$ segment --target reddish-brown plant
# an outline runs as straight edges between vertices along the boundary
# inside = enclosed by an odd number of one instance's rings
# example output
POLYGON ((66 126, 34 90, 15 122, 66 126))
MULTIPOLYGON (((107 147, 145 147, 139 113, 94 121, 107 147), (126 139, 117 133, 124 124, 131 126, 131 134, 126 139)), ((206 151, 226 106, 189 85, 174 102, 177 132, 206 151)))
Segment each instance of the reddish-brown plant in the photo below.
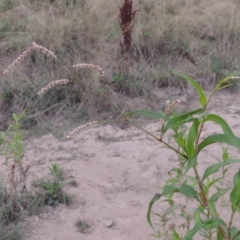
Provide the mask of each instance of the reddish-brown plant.
POLYGON ((129 51, 131 46, 132 40, 132 32, 134 24, 134 18, 137 11, 133 11, 132 9, 133 1, 131 0, 124 0, 124 2, 122 6, 120 7, 119 18, 119 22, 122 32, 123 38, 123 42, 121 42, 122 53, 124 54, 125 53, 129 51))

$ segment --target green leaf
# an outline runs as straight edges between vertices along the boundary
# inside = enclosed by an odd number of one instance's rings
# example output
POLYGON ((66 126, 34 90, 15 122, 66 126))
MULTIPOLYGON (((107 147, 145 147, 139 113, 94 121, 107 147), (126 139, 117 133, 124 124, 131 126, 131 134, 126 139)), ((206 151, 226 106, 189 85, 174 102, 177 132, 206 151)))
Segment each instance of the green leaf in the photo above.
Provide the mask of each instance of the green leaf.
POLYGON ((222 219, 218 218, 215 217, 215 218, 208 219, 204 221, 196 223, 194 227, 186 233, 186 234, 183 239, 184 240, 191 240, 196 233, 201 229, 210 230, 222 225, 222 226, 226 226, 225 222, 222 219))
POLYGON ((239 239, 240 233, 240 232, 235 226, 231 228, 230 231, 231 235, 231 239, 235 240, 239 239))
POLYGON ((240 202, 240 169, 234 176, 233 180, 234 184, 234 187, 231 193, 230 194, 230 200, 232 205, 232 209, 236 210, 240 210, 239 208, 240 202))
POLYGON ((186 234, 183 239, 184 240, 192 240, 193 236, 202 228, 203 224, 202 222, 197 222, 199 223, 196 223, 194 227, 186 233, 186 234))
POLYGON ((193 198, 197 200, 198 202, 199 200, 198 195, 192 186, 186 184, 182 184, 184 185, 178 186, 169 185, 164 187, 164 192, 163 190, 162 196, 172 196, 172 194, 177 192, 182 194, 188 197, 189 198, 193 198))
POLYGON ((17 122, 18 124, 18 116, 14 113, 13 112, 12 116, 16 124, 17 122))
POLYGON ((214 173, 218 171, 220 168, 230 164, 237 163, 239 163, 240 161, 240 160, 236 159, 229 159, 225 160, 224 162, 222 162, 215 164, 212 165, 206 169, 203 175, 202 180, 203 181, 209 176, 214 173))
POLYGON ((228 150, 225 148, 223 148, 223 151, 222 158, 224 161, 228 159, 229 157, 228 150))
MULTIPOLYGON (((236 146, 235 142, 232 142, 228 135, 224 134, 215 134, 210 136, 209 136, 202 141, 198 146, 197 153, 198 154, 206 147, 212 144, 217 143, 224 143, 230 146, 236 147, 236 146)), ((236 137, 235 141, 237 142, 237 145, 240 145, 240 138, 236 137)), ((239 146, 238 147, 239 149, 239 146)))
POLYGON ((234 135, 230 127, 224 119, 219 116, 215 114, 209 114, 204 120, 204 122, 208 121, 212 121, 221 126, 223 130, 224 133, 230 135, 234 135))
POLYGON ((175 127, 181 126, 186 123, 189 122, 193 121, 194 117, 192 116, 196 114, 202 113, 202 109, 196 109, 198 110, 191 111, 186 113, 169 119, 165 125, 163 131, 164 134, 168 129, 171 129, 175 127))
POLYGON ((185 149, 186 147, 186 152, 189 158, 192 158, 194 156, 195 150, 195 146, 194 148, 196 138, 197 138, 198 133, 199 121, 196 117, 194 120, 193 118, 193 123, 191 128, 190 129, 188 134, 185 149))
POLYGON ((237 148, 240 148, 240 139, 237 138, 234 134, 232 130, 225 120, 219 116, 214 114, 209 114, 204 120, 204 122, 208 121, 212 121, 217 124, 220 125, 224 133, 228 138, 228 140, 231 144, 229 145, 234 146, 237 148))
POLYGON ((203 90, 197 82, 193 79, 187 75, 175 72, 174 73, 182 77, 190 83, 195 89, 198 92, 199 96, 199 101, 201 104, 203 108, 205 108, 207 103, 207 99, 205 94, 203 90))
POLYGON ((180 239, 180 237, 178 233, 177 233, 175 229, 172 230, 173 234, 174 240, 180 239))
POLYGON ((161 196, 161 195, 157 193, 152 199, 149 204, 147 215, 147 219, 148 223, 154 231, 156 233, 157 233, 153 226, 151 219, 151 210, 155 202, 159 200, 161 196))
POLYGON ((185 151, 185 138, 183 133, 181 132, 174 134, 173 136, 175 139, 178 145, 185 151))
POLYGON ((214 204, 217 200, 218 202, 219 197, 220 197, 230 190, 233 189, 229 187, 229 188, 220 189, 215 193, 211 196, 210 201, 214 202, 214 204))
POLYGON ((223 237, 221 231, 218 230, 217 235, 217 240, 223 240, 223 237))
POLYGON ((165 113, 161 112, 155 112, 147 110, 137 110, 130 112, 125 115, 125 117, 131 117, 133 115, 139 114, 147 116, 153 118, 161 119, 165 119, 166 117, 165 113))
POLYGON ((196 178, 197 177, 195 177, 189 175, 185 175, 186 179, 190 180, 193 184, 193 186, 195 186, 199 183, 198 182, 196 178))
POLYGON ((202 227, 206 230, 210 230, 215 228, 219 226, 226 226, 225 222, 221 219, 216 217, 208 219, 204 221, 203 220, 203 225, 202 227))
POLYGON ((214 217, 218 217, 219 214, 218 214, 215 204, 216 203, 210 200, 208 202, 210 211, 212 216, 214 217))
POLYGON ((185 173, 183 174, 185 174, 193 167, 197 165, 197 160, 196 156, 192 156, 194 157, 189 158, 187 162, 186 168, 185 169, 185 173))

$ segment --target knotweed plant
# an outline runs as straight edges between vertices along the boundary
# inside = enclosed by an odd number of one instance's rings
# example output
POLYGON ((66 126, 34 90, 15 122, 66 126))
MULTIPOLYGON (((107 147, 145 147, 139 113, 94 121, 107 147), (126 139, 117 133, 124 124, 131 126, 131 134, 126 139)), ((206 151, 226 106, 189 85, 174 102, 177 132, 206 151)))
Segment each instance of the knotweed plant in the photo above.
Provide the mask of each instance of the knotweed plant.
MULTIPOLYGON (((118 106, 104 93, 88 83, 83 81, 68 68, 64 67, 73 77, 72 81, 84 84, 104 97, 107 98, 124 120, 130 123, 155 139, 157 144, 162 144, 177 155, 179 161, 169 173, 170 179, 167 179, 164 185, 158 188, 162 191, 156 194, 149 203, 149 207, 147 213, 147 220, 154 232, 154 236, 160 239, 183 240, 189 240, 201 235, 204 239, 231 240, 236 240, 240 239, 240 228, 234 220, 239 218, 240 204, 240 171, 236 171, 232 183, 230 187, 226 187, 222 184, 227 171, 226 166, 240 162, 240 159, 234 159, 230 157, 227 150, 223 149, 222 159, 218 162, 208 166, 201 175, 199 171, 200 154, 205 148, 210 147, 214 144, 225 144, 240 150, 240 138, 235 135, 231 128, 223 118, 218 115, 208 112, 207 108, 213 96, 220 90, 228 87, 232 79, 239 79, 239 76, 228 76, 218 82, 208 98, 206 94, 196 81, 190 77, 184 74, 175 73, 184 78, 196 91, 199 97, 200 108, 181 114, 173 113, 173 108, 180 104, 179 100, 171 101, 167 101, 164 112, 158 113, 149 111, 139 110, 124 114, 118 106), (158 118, 160 126, 160 134, 156 135, 143 128, 129 118, 135 114, 143 114, 158 118), (202 134, 207 122, 212 122, 218 125, 222 129, 222 133, 215 133, 204 138, 202 134), (164 212, 160 213, 152 213, 152 206, 159 200, 163 200, 159 204, 168 204, 164 212), (224 218, 221 214, 219 204, 223 198, 226 203, 226 207, 229 213, 229 218, 224 218), (183 196, 185 200, 185 204, 179 202, 179 195, 183 196), (194 207, 188 208, 188 204, 190 200, 194 207), (158 224, 153 221, 153 217, 158 220, 158 224), (171 133, 170 137, 165 135, 169 132, 171 133), (171 222, 170 219, 175 219, 175 222, 171 222), (214 173, 219 173, 216 178, 214 173)), ((34 43, 32 47, 28 49, 10 65, 5 72, 6 75, 17 64, 23 60, 30 51, 38 50, 48 55, 58 61, 54 53, 34 43)), ((69 82, 66 78, 52 82, 37 92, 41 95, 50 89, 69 82)), ((104 78, 104 72, 99 66, 84 63, 75 65, 72 67, 87 68, 96 70, 100 73, 100 77, 104 78)), ((68 138, 99 122, 93 121, 77 128, 68 134, 68 138)))

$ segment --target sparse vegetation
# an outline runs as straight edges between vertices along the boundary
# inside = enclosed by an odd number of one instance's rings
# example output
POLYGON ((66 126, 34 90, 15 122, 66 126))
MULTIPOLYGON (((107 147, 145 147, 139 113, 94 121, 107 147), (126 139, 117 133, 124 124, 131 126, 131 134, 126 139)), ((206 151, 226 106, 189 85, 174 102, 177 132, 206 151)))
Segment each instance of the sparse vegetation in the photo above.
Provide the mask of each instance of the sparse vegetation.
POLYGON ((0 132, 0 144, 1 154, 6 158, 4 163, 5 169, 4 174, 0 174, 0 240, 10 239, 15 240, 23 239, 24 233, 24 226, 22 220, 27 216, 39 213, 41 207, 45 204, 56 206, 60 203, 68 205, 72 202, 72 197, 63 190, 64 184, 63 180, 65 175, 64 170, 57 164, 52 164, 49 168, 51 179, 41 182, 40 185, 35 184, 33 188, 30 189, 30 185, 28 179, 29 173, 33 163, 27 163, 27 157, 25 154, 25 144, 23 140, 23 132, 21 129, 21 124, 25 116, 24 111, 19 115, 13 114, 13 122, 10 124, 5 132, 0 132))
MULTIPOLYGON (((235 216, 240 212, 240 170, 234 175, 231 187, 226 188, 223 181, 228 170, 225 166, 240 162, 240 159, 233 159, 224 147, 221 161, 207 167, 202 175, 198 170, 199 154, 207 147, 213 144, 222 143, 240 150, 240 138, 236 136, 225 120, 218 115, 207 112, 207 108, 214 95, 220 90, 232 87, 237 88, 239 76, 235 74, 224 77, 229 71, 236 71, 240 58, 236 54, 240 40, 236 33, 239 27, 233 19, 240 17, 239 12, 224 1, 195 1, 193 5, 185 1, 151 1, 144 3, 139 1, 139 9, 147 14, 140 16, 145 21, 144 26, 132 10, 132 1, 124 1, 124 5, 120 8, 120 25, 123 37, 122 51, 129 53, 128 58, 121 58, 117 46, 114 53, 104 49, 102 54, 109 57, 109 62, 117 64, 110 69, 113 80, 106 75, 100 66, 90 63, 73 64, 77 60, 93 59, 97 61, 103 57, 98 50, 103 48, 97 44, 102 23, 108 31, 117 26, 106 26, 104 17, 98 18, 98 12, 102 5, 93 6, 91 1, 84 1, 67 4, 60 1, 59 5, 54 1, 50 3, 61 17, 68 16, 72 20, 76 19, 77 7, 80 3, 89 16, 88 20, 78 24, 85 36, 90 20, 98 23, 91 30, 91 45, 83 44, 84 50, 77 41, 81 32, 77 27, 64 21, 52 21, 43 14, 48 38, 41 40, 49 45, 49 37, 54 36, 55 41, 52 47, 53 51, 33 42, 3 73, 10 75, 11 71, 25 59, 26 66, 19 69, 15 81, 19 81, 21 88, 17 89, 11 78, 3 86, 3 103, 13 110, 24 102, 29 103, 20 110, 27 109, 30 115, 26 121, 32 119, 37 125, 39 115, 42 118, 52 116, 55 108, 58 115, 66 107, 83 112, 89 103, 104 105, 105 109, 96 109, 101 112, 111 107, 125 121, 136 127, 175 153, 178 158, 178 163, 169 173, 170 177, 161 188, 161 193, 157 193, 150 202, 147 214, 147 221, 154 232, 154 236, 159 239, 190 240, 198 234, 207 239, 240 240, 239 226, 235 225, 235 216), (147 96, 145 84, 151 88, 171 85, 174 79, 173 75, 183 79, 198 92, 200 108, 180 114, 172 110, 180 101, 167 101, 164 112, 155 112, 139 110, 128 113, 123 112, 121 107, 109 96, 112 91, 120 92, 132 97, 143 95, 147 96), (131 117, 136 114, 157 117, 160 121, 159 135, 154 134, 133 121, 131 117), (192 75, 200 76, 200 82, 206 77, 208 82, 214 86, 208 97, 197 81, 187 75, 168 71, 163 74, 157 71, 157 65, 162 68, 189 69, 192 75), (202 131, 208 121, 214 122, 222 129, 223 133, 202 137, 202 131), (163 213, 152 213, 153 205, 162 197, 169 206, 163 213), (228 209, 230 218, 225 220, 218 209, 219 203, 227 195, 227 205, 223 206, 228 209), (84 81, 93 72, 97 72, 101 77, 95 81, 84 81), (174 197, 176 193, 183 196, 185 202, 177 204, 174 197), (31 93, 40 88, 38 95, 46 96, 39 101, 31 93), (49 76, 60 77, 59 79, 47 84, 43 79, 49 79, 49 76), (84 54, 80 58, 73 52, 80 48, 84 54), (194 203, 193 210, 189 212, 188 205, 190 198, 194 203), (132 33, 133 21, 136 16, 136 33, 132 33), (231 9, 231 19, 226 21, 225 15, 231 9), (177 223, 169 224, 169 216, 174 217, 177 223), (167 141, 165 135, 169 130, 173 133, 167 141), (160 20, 154 18, 154 27, 151 17, 147 16, 161 16, 160 20), (160 227, 153 221, 152 215, 157 217, 160 227), (82 71, 81 78, 77 72, 76 67, 82 71), (220 177, 213 176, 220 170, 220 177), (189 11, 194 21, 189 20, 189 11), (232 47, 226 47, 226 40, 232 47), (59 40, 62 35, 65 42, 59 40), (96 52, 91 51, 96 46, 96 52), (158 23, 159 31, 155 28, 158 23), (211 56, 207 51, 211 49, 211 56), (100 96, 104 104, 100 102, 100 96), (112 85, 116 88, 108 87, 112 85)), ((1 133, 0 141, 3 153, 6 157, 5 165, 9 176, 6 186, 2 183, 0 195, 0 227, 3 226, 3 233, 12 234, 14 240, 15 229, 8 231, 10 223, 19 221, 30 208, 44 204, 56 206, 60 203, 70 204, 71 198, 64 190, 64 172, 57 163, 49 167, 51 178, 35 184, 36 196, 28 193, 27 178, 32 164, 24 165, 25 152, 22 132, 20 128, 20 122, 24 117, 23 113, 19 115, 13 114, 14 123, 9 125, 6 131, 1 133)), ((18 15, 19 8, 13 9, 20 2, 5 1, 0 3, 0 9, 7 15, 4 19, 0 37, 6 41, 5 33, 8 29, 7 20, 14 21, 7 14, 8 10, 16 11, 18 15)), ((41 3, 27 2, 29 13, 38 12, 43 9, 48 12, 48 8, 41 3)), ((70 132, 67 138, 71 138, 82 130, 102 121, 92 121, 81 126, 70 132)), ((81 233, 87 233, 92 225, 79 219, 75 225, 81 233)), ((9 41, 9 49, 21 49, 25 44, 24 40, 19 38, 17 43, 9 41)), ((26 26, 32 28, 27 18, 24 23, 19 23, 17 30, 26 33, 26 26)), ((39 32, 33 31, 32 37, 37 38, 39 32)), ((187 86, 180 82, 179 86, 185 89, 187 86)), ((232 0, 232 6, 238 6, 238 3, 232 0)), ((106 11, 112 18, 117 16, 106 11)), ((112 29, 116 35, 117 29, 112 29)), ((70 182, 73 187, 76 182, 70 182)), ((99 4, 106 3, 102 0, 99 4)), ((103 41, 108 42, 107 37, 103 41)))
MULTIPOLYGON (((233 180, 233 187, 229 188, 225 188, 222 184, 227 170, 225 166, 240 162, 240 159, 235 159, 231 158, 226 150, 223 151, 222 162, 213 164, 206 169, 202 176, 198 172, 198 156, 202 150, 211 145, 217 143, 223 143, 240 150, 240 138, 234 135, 233 131, 223 118, 215 114, 208 113, 207 108, 213 96, 219 91, 230 86, 233 80, 240 80, 239 76, 230 75, 220 80, 210 94, 208 99, 204 91, 196 81, 187 75, 175 72, 175 74, 185 79, 195 89, 199 96, 200 109, 181 114, 173 113, 173 109, 181 100, 167 101, 164 112, 158 113, 149 111, 139 110, 124 114, 118 106, 105 94, 89 84, 76 77, 77 82, 85 85, 107 99, 113 106, 122 118, 147 134, 160 143, 174 152, 178 158, 179 166, 174 166, 172 170, 174 177, 166 181, 161 194, 156 194, 149 204, 147 216, 148 223, 154 231, 154 236, 158 238, 186 240, 191 239, 197 234, 209 239, 222 239, 229 240, 238 239, 240 232, 234 224, 234 215, 239 212, 240 200, 240 194, 238 190, 240 181, 240 171, 235 174, 233 180), (160 119, 160 132, 158 136, 150 132, 129 118, 135 113, 156 116, 160 119), (160 228, 157 231, 152 221, 151 212, 154 203, 162 197, 165 197, 170 206, 163 215, 157 214, 161 223, 160 228), (222 218, 217 208, 220 199, 228 194, 229 198, 230 212, 230 218, 229 222, 222 218), (211 121, 218 125, 222 128, 224 134, 213 134, 202 139, 201 135, 206 122, 211 121), (166 224, 171 218, 167 217, 172 214, 181 220, 181 225, 172 224, 169 230, 165 229, 166 224), (175 193, 180 193, 185 197, 186 203, 177 206, 173 197, 175 193), (189 213, 186 207, 189 199, 195 200, 194 211, 189 213), (168 141, 163 138, 170 129, 173 133, 168 141), (220 170, 218 169, 222 169, 221 176, 215 179, 212 175, 220 170), (209 195, 213 187, 218 190, 213 194, 209 195), (192 126, 186 128, 186 123, 192 123, 192 126), (194 171, 192 175, 186 175, 190 170, 194 171)), ((53 182, 44 182, 42 186, 46 190, 45 199, 47 204, 55 206, 59 204, 63 199, 63 194, 60 180, 63 176, 63 172, 57 164, 52 164, 50 171, 54 179, 53 182)), ((70 132, 67 138, 72 138, 73 136, 99 122, 93 121, 83 125, 70 132)), ((83 68, 89 68, 99 71, 100 75, 104 76, 102 69, 98 66, 90 64, 78 64, 83 68)), ((29 48, 31 53, 34 47, 46 54, 56 57, 47 49, 34 43, 32 48, 29 48)), ((39 91, 39 95, 43 95, 50 89, 48 84, 39 91)), ((87 226, 81 220, 78 225, 82 232, 87 226)), ((50 88, 59 86, 60 81, 54 81, 50 88)))
MULTIPOLYGON (((65 66, 69 67, 78 62, 91 62, 95 64, 100 64, 107 74, 105 80, 98 80, 93 71, 82 70, 81 77, 107 93, 116 92, 132 98, 141 96, 147 99, 151 98, 151 103, 158 100, 152 93, 152 90, 159 87, 176 86, 183 87, 169 69, 174 69, 194 75, 205 89, 215 84, 217 80, 230 73, 236 72, 240 63, 238 52, 240 44, 239 23, 240 13, 238 0, 214 0, 192 1, 179 0, 145 1, 110 1, 105 0, 91 1, 68 1, 62 0, 56 1, 0 0, 1 19, 0 30, 1 51, 0 70, 5 70, 6 64, 10 64, 13 58, 25 49, 33 40, 45 46, 57 54, 65 66), (131 35, 131 44, 125 43, 129 53, 127 58, 121 55, 120 41, 124 45, 123 34, 131 35), (128 19, 124 22, 125 17, 119 18, 119 14, 125 16, 124 4, 128 5, 129 12, 128 19)), ((100 115, 110 111, 112 115, 117 116, 106 100, 95 94, 90 94, 90 89, 83 85, 72 83, 48 92, 46 97, 41 100, 37 99, 35 91, 45 85, 51 80, 65 78, 71 79, 69 74, 62 69, 60 65, 36 52, 32 52, 27 58, 24 65, 19 65, 15 72, 14 81, 10 77, 6 77, 7 82, 0 79, 1 112, 4 110, 3 129, 12 112, 21 111, 24 107, 31 117, 26 123, 26 127, 34 126, 59 117, 76 122, 77 119, 100 119, 100 115), (16 88, 15 82, 19 83, 16 88)), ((123 106, 127 101, 119 103, 123 106)), ((81 70, 76 69, 76 74, 81 70)), ((158 103, 153 106, 158 108, 158 103)))

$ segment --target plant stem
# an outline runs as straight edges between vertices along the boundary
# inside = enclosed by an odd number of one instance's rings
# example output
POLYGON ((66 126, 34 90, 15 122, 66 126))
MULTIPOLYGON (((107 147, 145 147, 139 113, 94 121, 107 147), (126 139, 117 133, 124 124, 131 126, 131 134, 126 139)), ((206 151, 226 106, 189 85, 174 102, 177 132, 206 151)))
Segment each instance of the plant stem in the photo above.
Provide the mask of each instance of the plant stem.
POLYGON ((233 210, 232 211, 229 224, 228 229, 228 239, 231 239, 231 232, 230 232, 232 225, 234 215, 236 211, 235 209, 233 210))
POLYGON ((138 128, 149 135, 155 139, 159 141, 159 138, 153 134, 141 127, 137 124, 127 118, 116 104, 114 104, 112 100, 104 93, 91 85, 83 81, 77 76, 66 67, 65 67, 59 62, 64 68, 80 82, 86 86, 90 88, 99 94, 103 97, 106 98, 115 109, 122 117, 125 121, 127 121, 131 124, 138 128))

